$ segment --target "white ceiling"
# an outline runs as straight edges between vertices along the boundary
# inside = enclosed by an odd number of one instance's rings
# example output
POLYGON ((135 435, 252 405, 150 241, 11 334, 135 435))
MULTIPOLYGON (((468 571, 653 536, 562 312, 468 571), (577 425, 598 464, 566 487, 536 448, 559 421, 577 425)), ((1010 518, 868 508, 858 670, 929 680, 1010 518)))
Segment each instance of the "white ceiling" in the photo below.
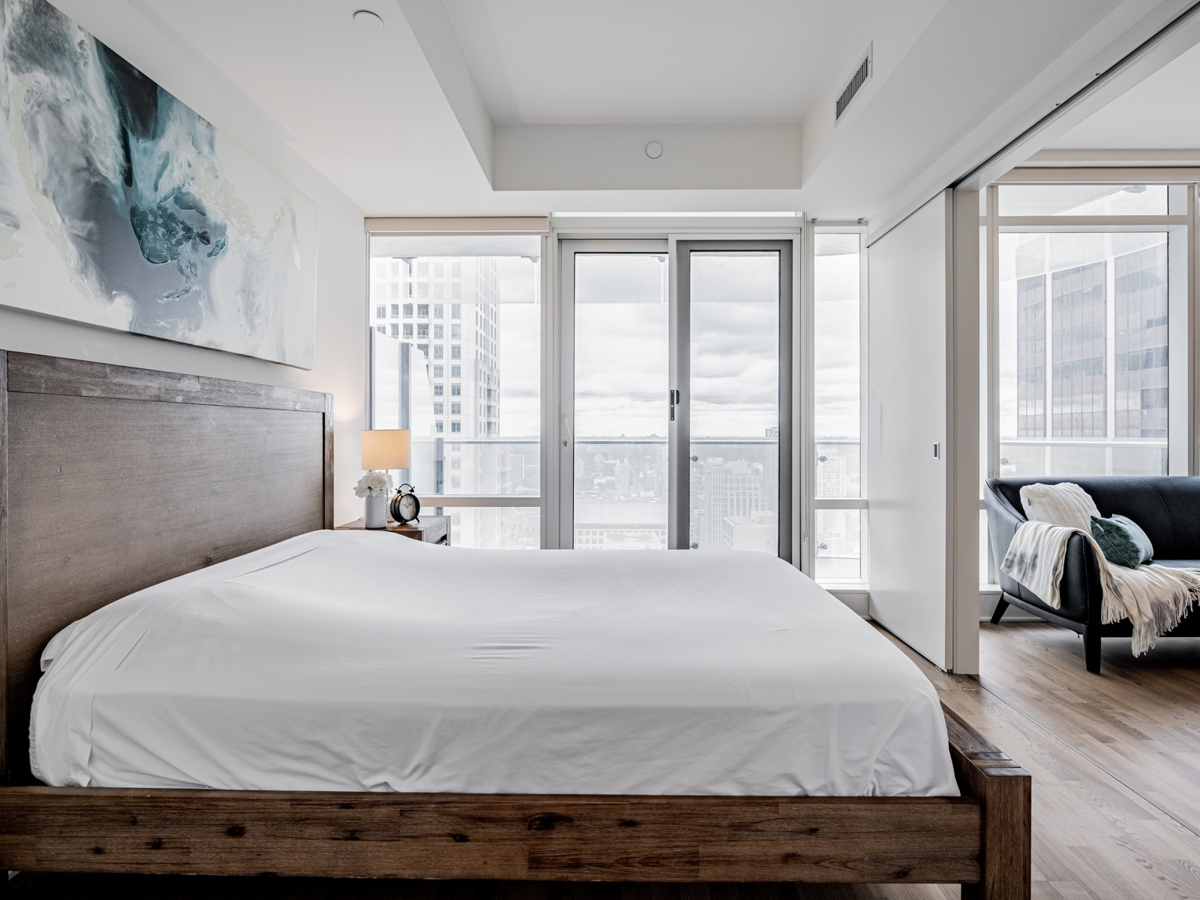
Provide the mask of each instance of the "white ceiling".
POLYGON ((741 0, 735 4, 724 0, 608 0, 602 3, 570 3, 559 0, 446 0, 453 24, 489 115, 496 125, 562 123, 774 123, 799 124, 830 71, 866 16, 872 0, 741 0))
POLYGON ((1186 8, 1191 0, 1012 0, 1001 4, 962 0, 609 0, 599 3, 544 0, 54 0, 67 14, 219 125, 223 115, 187 89, 199 73, 276 134, 369 215, 522 215, 566 211, 632 212, 803 211, 826 218, 895 217, 1000 148, 1186 8), (874 46, 874 74, 835 127, 832 105, 869 43, 874 46), (378 13, 386 24, 376 33, 356 27, 351 14, 362 7, 378 13), (650 161, 642 150, 649 139, 664 143, 662 159, 650 161))
POLYGON ((1200 147, 1200 47, 1193 47, 1049 145, 1053 149, 1118 149, 1195 150, 1200 147))

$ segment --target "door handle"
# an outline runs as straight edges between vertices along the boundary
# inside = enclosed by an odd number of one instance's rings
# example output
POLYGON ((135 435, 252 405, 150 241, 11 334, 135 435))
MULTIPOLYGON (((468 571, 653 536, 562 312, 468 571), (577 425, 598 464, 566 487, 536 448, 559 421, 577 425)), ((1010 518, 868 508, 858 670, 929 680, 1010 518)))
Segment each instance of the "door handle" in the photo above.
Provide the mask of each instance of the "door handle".
POLYGON ((676 417, 675 412, 676 405, 681 402, 681 398, 680 391, 673 389, 669 390, 669 398, 670 420, 674 421, 676 417))

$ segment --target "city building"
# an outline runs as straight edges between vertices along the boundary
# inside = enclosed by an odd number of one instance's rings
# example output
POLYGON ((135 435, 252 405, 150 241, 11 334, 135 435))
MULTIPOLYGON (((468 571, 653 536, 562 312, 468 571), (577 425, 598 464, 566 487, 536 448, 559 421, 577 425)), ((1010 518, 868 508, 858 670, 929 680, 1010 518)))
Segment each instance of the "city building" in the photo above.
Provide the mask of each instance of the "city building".
POLYGON ((769 511, 761 511, 743 516, 726 516, 721 523, 721 550, 747 550, 771 553, 777 552, 778 532, 774 514, 769 511))
POLYGON ((764 495, 764 472, 767 467, 763 462, 751 462, 745 459, 728 459, 719 456, 706 458, 693 474, 693 480, 700 479, 699 493, 693 485, 693 505, 691 517, 692 546, 697 549, 721 549, 726 543, 726 519, 746 520, 758 513, 775 511, 775 499, 764 495))
POLYGON ((1005 446, 1002 472, 1014 475, 1059 469, 1080 474, 1135 474, 1150 469, 1166 475, 1169 402, 1169 371, 1168 246, 1165 234, 1042 234, 1018 236, 1016 248, 1016 441, 1005 446))
POLYGON ((667 479, 668 453, 666 444, 660 438, 599 439, 580 436, 575 457, 574 525, 575 547, 581 549, 664 549, 667 545, 667 479))
MULTIPOLYGON (((375 392, 385 400, 376 404, 376 423, 411 430, 414 464, 407 476, 425 495, 537 493, 539 465, 536 440, 515 444, 501 441, 500 305, 496 258, 484 256, 375 257, 371 261, 370 324, 376 333, 375 392), (397 380, 398 389, 379 382, 397 380)), ((466 546, 537 547, 540 540, 537 511, 518 507, 448 507, 456 540, 466 546)))
MULTIPOLYGON (((427 360, 430 393, 433 405, 433 419, 427 423, 409 423, 422 433, 428 426, 428 437, 485 437, 500 433, 501 384, 498 363, 498 308, 496 263, 492 257, 422 257, 418 258, 375 258, 371 260, 370 322, 376 331, 409 344, 427 360)), ((463 487, 464 474, 450 475, 450 487, 463 487)))

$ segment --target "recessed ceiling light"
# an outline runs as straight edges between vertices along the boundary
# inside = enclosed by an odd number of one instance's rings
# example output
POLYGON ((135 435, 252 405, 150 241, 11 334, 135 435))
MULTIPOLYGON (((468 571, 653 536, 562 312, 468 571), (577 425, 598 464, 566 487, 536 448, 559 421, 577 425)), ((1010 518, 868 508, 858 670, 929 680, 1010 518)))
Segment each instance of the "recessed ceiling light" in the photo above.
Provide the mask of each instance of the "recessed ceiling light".
POLYGON ((353 18, 356 24, 361 28, 368 31, 380 31, 383 27, 384 23, 381 17, 377 14, 368 10, 358 10, 353 14, 353 18))
POLYGON ((663 146, 658 141, 652 141, 647 144, 645 148, 645 153, 649 158, 654 159, 661 157, 663 150, 663 146))

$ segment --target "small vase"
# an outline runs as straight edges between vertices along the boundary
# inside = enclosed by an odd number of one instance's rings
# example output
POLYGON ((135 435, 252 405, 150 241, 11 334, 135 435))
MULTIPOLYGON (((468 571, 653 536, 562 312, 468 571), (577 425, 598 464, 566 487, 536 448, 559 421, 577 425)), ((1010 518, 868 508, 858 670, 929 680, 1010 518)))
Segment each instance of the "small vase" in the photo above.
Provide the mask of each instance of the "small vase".
POLYGON ((387 496, 383 493, 369 493, 365 499, 365 528, 370 529, 382 529, 386 527, 387 521, 387 496))

